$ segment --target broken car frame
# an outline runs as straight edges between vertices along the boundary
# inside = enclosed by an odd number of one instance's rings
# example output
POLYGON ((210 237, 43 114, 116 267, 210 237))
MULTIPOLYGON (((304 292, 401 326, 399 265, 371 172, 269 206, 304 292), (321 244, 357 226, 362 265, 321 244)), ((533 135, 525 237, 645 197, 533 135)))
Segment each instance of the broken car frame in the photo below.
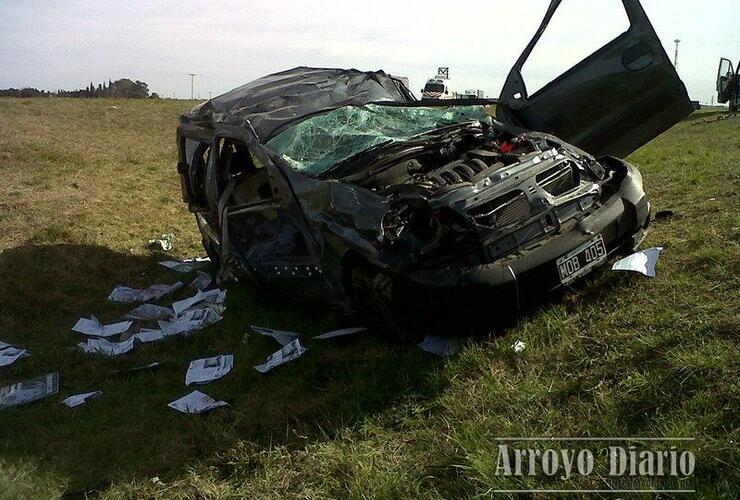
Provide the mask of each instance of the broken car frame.
POLYGON ((490 117, 490 100, 418 102, 403 84, 383 72, 298 68, 263 77, 195 107, 182 117, 177 136, 183 198, 195 215, 207 250, 223 278, 244 276, 287 293, 327 299, 344 307, 366 310, 383 324, 399 331, 407 318, 429 318, 432 311, 445 311, 450 324, 430 319, 428 327, 461 329, 518 309, 534 295, 568 285, 605 262, 610 256, 631 251, 641 242, 649 224, 650 208, 638 170, 622 159, 693 111, 685 90, 638 0, 622 0, 630 22, 630 29, 530 96, 520 71, 561 2, 553 0, 538 31, 510 72, 496 107, 496 118, 490 117))

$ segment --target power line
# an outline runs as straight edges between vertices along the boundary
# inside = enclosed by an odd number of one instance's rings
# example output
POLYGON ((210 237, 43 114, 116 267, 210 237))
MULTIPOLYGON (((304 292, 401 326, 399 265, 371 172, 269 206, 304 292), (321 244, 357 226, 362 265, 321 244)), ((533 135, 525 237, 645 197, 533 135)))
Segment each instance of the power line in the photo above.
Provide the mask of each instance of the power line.
POLYGON ((677 38, 674 40, 675 46, 674 64, 674 68, 678 69, 677 68, 678 50, 679 44, 681 41, 681 40, 677 38))

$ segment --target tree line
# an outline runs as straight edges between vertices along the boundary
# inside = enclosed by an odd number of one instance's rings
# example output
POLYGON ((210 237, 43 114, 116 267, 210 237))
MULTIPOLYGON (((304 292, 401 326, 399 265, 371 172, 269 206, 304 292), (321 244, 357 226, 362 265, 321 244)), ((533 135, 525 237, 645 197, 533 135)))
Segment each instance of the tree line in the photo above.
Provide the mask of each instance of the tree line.
POLYGON ((159 98, 158 93, 149 93, 148 84, 139 80, 133 81, 127 78, 123 78, 118 80, 99 83, 97 87, 91 82, 86 88, 74 90, 67 90, 59 89, 55 92, 30 88, 14 89, 16 88, 0 89, 0 96, 21 97, 48 97, 53 96, 62 97, 85 98, 99 98, 103 97, 120 98, 136 98, 140 99, 149 98, 159 98))

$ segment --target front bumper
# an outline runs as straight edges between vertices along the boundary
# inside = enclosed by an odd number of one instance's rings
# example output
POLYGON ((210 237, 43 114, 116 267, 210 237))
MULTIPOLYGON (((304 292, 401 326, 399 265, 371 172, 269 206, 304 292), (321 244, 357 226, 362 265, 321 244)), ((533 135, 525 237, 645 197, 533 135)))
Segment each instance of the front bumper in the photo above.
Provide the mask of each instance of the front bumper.
POLYGON ((631 252, 642 242, 648 229, 650 216, 650 205, 642 189, 639 173, 632 167, 618 191, 593 213, 578 221, 572 221, 562 227, 560 232, 506 257, 487 264, 473 267, 417 271, 394 281, 393 298, 400 314, 418 317, 429 317, 429 311, 455 311, 453 322, 449 326, 434 318, 432 325, 458 328, 466 315, 472 321, 482 316, 490 318, 492 313, 499 313, 502 317, 515 316, 521 309, 538 302, 549 293, 562 287, 556 264, 557 259, 590 240, 597 234, 601 234, 607 249, 607 262, 614 256, 631 252))

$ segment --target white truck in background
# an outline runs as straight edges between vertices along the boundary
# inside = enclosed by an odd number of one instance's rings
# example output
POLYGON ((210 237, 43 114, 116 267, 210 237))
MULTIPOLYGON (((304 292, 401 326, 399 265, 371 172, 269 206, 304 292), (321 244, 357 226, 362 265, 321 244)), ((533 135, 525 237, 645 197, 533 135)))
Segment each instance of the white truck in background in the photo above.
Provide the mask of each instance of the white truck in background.
POLYGON ((440 67, 435 77, 428 79, 422 91, 422 100, 437 100, 456 99, 456 94, 449 78, 449 67, 440 67))
POLYGON ((463 93, 457 94, 457 99, 485 99, 485 91, 478 89, 467 89, 463 93))

